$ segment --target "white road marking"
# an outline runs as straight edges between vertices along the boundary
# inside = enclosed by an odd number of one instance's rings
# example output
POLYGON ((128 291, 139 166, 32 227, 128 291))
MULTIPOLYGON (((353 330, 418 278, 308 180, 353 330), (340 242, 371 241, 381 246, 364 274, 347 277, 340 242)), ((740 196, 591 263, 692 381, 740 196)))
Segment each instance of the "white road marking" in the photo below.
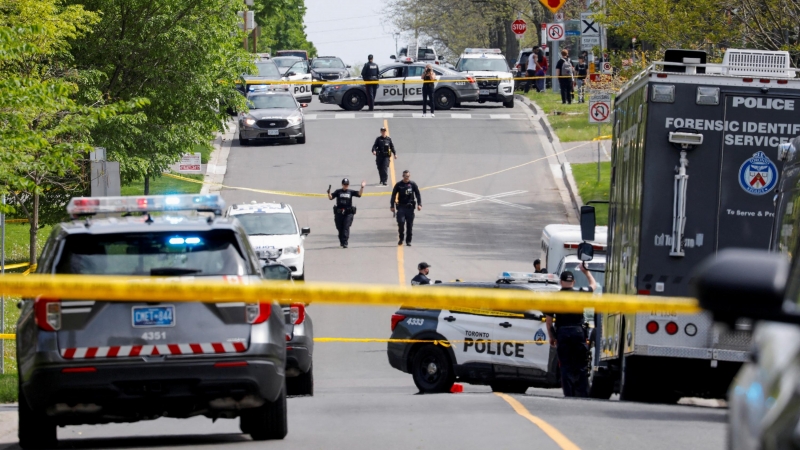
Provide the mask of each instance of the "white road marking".
POLYGON ((485 201, 491 202, 520 209, 531 209, 533 208, 500 200, 498 198, 517 195, 528 192, 527 191, 521 190, 514 191, 487 196, 483 196, 476 194, 466 192, 448 188, 439 188, 441 190, 466 196, 472 198, 469 200, 465 200, 442 205, 445 207, 457 206, 485 201))
POLYGON ((510 119, 512 115, 508 114, 490 114, 490 118, 493 119, 510 119))
POLYGON ((353 113, 337 113, 335 116, 336 119, 353 119, 355 118, 355 114, 353 113))
POLYGON ((452 113, 450 116, 450 118, 457 119, 471 119, 472 115, 470 114, 464 114, 452 113))

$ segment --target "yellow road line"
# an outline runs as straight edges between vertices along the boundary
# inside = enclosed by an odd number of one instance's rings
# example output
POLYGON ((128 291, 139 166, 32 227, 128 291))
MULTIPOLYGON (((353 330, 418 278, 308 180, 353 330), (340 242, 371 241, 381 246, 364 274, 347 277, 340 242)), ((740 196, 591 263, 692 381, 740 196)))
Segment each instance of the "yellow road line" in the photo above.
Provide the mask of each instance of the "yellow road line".
POLYGON ((514 409, 516 413, 525 418, 537 426, 546 434, 563 450, 580 450, 580 448, 566 437, 559 430, 540 418, 531 414, 522 404, 512 397, 502 393, 495 393, 500 397, 506 401, 514 409))
MULTIPOLYGON (((402 245, 398 245, 397 248, 398 279, 399 285, 405 285, 404 258, 404 249, 402 245)), ((394 160, 390 154, 390 170, 391 182, 392 190, 396 182, 396 180, 394 160)), ((384 118, 384 126, 387 131, 387 136, 389 136, 388 120, 384 118)), ((388 194, 391 195, 391 192, 388 194)))

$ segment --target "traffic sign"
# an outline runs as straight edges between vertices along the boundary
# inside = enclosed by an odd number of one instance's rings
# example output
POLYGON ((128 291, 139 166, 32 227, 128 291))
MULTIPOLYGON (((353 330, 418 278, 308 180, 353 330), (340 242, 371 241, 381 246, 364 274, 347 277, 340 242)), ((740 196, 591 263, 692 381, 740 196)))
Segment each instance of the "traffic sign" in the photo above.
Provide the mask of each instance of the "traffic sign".
POLYGON ((518 19, 513 22, 511 27, 513 32, 517 35, 519 36, 523 35, 526 31, 527 29, 527 25, 525 21, 521 19, 518 19))
POLYGON ((590 90, 589 109, 589 123, 606 123, 611 122, 611 94, 597 90, 590 90))
POLYGON ((594 13, 581 13, 581 36, 600 36, 600 26, 592 17, 594 13))
POLYGON ((564 25, 560 23, 548 23, 546 30, 546 34, 549 41, 560 41, 564 40, 565 34, 564 25))
POLYGON ((567 0, 540 0, 540 3, 553 13, 556 13, 563 7, 567 0))

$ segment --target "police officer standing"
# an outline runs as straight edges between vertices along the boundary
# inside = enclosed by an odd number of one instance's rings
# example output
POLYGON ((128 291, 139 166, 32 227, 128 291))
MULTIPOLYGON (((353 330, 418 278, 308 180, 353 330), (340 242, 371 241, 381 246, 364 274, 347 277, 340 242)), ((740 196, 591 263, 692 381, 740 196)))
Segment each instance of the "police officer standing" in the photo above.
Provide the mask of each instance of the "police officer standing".
POLYGON ((427 276, 429 273, 429 269, 431 266, 425 262, 418 263, 418 268, 419 272, 416 276, 412 278, 411 283, 412 286, 417 285, 426 285, 431 284, 431 280, 427 276))
MULTIPOLYGON (((561 370, 562 388, 565 397, 589 397, 589 383, 587 361, 588 348, 583 326, 584 318, 583 313, 558 313, 555 331, 553 325, 553 314, 546 314, 546 325, 551 345, 557 348, 557 354, 561 370)), ((574 289, 575 279, 573 272, 569 271, 562 272, 560 277, 561 291, 593 292, 597 286, 596 281, 583 263, 579 266, 581 271, 589 281, 589 288, 574 289)))
POLYGON ((375 81, 375 83, 370 83, 365 85, 367 96, 369 111, 373 111, 374 107, 374 100, 376 96, 378 87, 377 82, 379 74, 379 66, 373 62, 373 55, 368 55, 368 62, 363 67, 361 73, 362 79, 365 81, 375 81))
POLYGON ((365 188, 366 182, 362 180, 361 189, 357 191, 349 189, 349 179, 345 177, 342 181, 342 188, 335 191, 331 195, 330 185, 327 192, 329 200, 337 199, 336 203, 333 208, 336 228, 337 227, 341 248, 348 248, 349 232, 357 209, 352 205, 352 197, 361 197, 365 188))
POLYGON ((390 200, 391 205, 390 210, 394 213, 396 210, 396 217, 398 225, 399 235, 398 245, 402 245, 405 237, 406 246, 411 246, 413 223, 415 216, 415 206, 418 211, 422 209, 420 192, 416 183, 410 180, 410 171, 405 170, 401 181, 397 182, 394 187, 390 200), (395 202, 396 196, 398 200, 395 202))
POLYGON ((391 139, 387 134, 387 130, 386 127, 380 127, 380 136, 376 138, 375 142, 372 149, 372 154, 376 156, 376 164, 378 169, 381 185, 387 185, 388 169, 390 164, 390 160, 393 155, 396 161, 397 158, 395 148, 391 139))

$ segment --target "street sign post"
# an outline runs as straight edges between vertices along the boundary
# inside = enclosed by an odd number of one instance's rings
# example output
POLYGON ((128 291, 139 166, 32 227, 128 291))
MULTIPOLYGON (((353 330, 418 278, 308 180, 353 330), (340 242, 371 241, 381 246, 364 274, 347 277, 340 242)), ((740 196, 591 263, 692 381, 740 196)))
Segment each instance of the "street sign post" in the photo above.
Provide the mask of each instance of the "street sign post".
POLYGON ((518 38, 525 34, 525 33, 527 29, 527 24, 524 20, 520 19, 516 19, 512 24, 511 27, 512 30, 518 38))
POLYGON ((564 40, 565 36, 565 29, 563 23, 548 23, 546 30, 546 34, 549 41, 560 41, 564 40))

